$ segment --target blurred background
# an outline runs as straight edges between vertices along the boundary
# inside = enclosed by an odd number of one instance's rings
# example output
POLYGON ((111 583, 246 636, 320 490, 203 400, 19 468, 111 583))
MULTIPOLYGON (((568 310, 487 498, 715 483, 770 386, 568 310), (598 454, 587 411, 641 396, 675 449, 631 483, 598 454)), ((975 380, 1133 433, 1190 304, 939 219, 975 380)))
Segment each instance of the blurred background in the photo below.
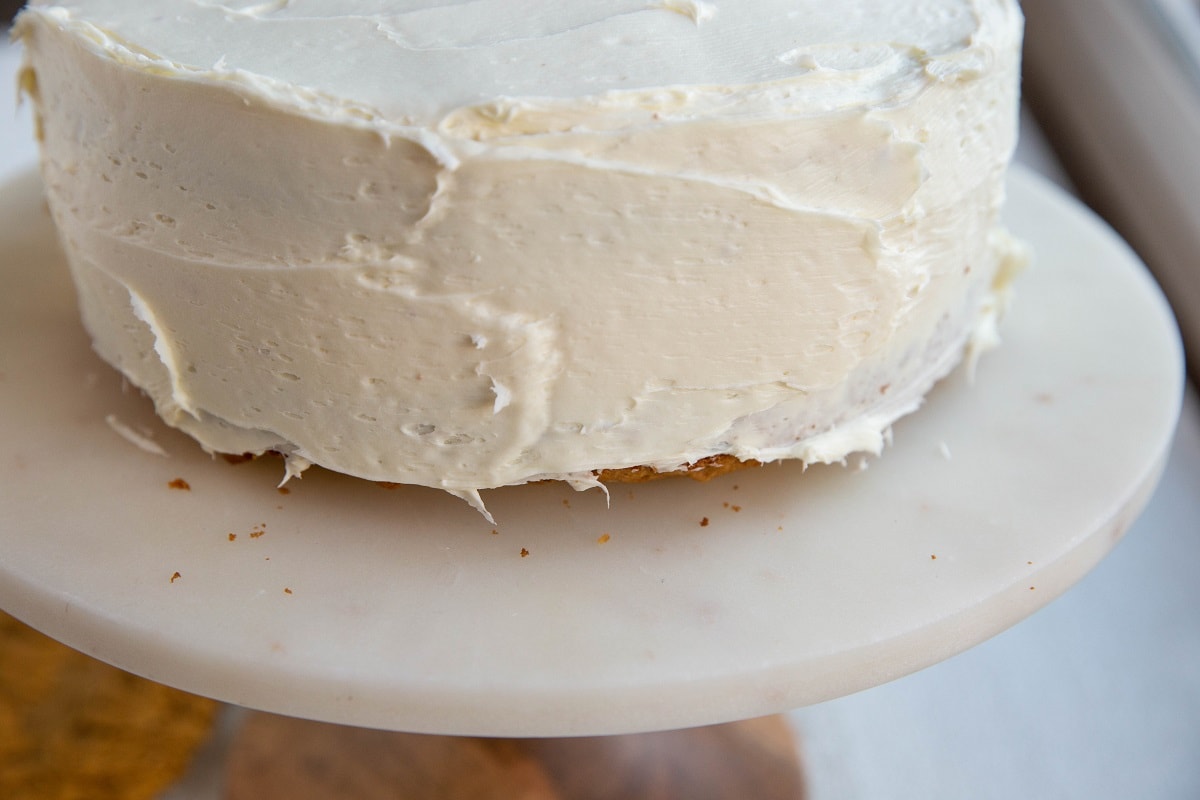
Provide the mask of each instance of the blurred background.
POLYGON ((1027 21, 1024 85, 1025 99, 1083 200, 1100 213, 1138 250, 1170 297, 1187 344, 1192 376, 1200 370, 1200 0, 1023 0, 1027 21))
MULTIPOLYGON (((1200 373, 1200 0, 1023 0, 1027 23, 1022 140, 1017 159, 1096 210, 1137 249, 1170 299, 1185 339, 1192 379, 1166 474, 1147 510, 1110 557, 1067 595, 1004 634, 944 663, 884 686, 788 714, 800 741, 811 798, 818 800, 873 798, 1147 798, 1193 800, 1200 797, 1200 408, 1194 385, 1200 373)), ((0 51, 0 181, 35 163, 27 110, 12 118, 17 48, 3 41, 0 51)), ((172 798, 215 798, 216 784, 202 773, 219 768, 209 762, 168 796, 172 798)), ((21 3, 0 0, 2 20, 9 19, 21 3)))

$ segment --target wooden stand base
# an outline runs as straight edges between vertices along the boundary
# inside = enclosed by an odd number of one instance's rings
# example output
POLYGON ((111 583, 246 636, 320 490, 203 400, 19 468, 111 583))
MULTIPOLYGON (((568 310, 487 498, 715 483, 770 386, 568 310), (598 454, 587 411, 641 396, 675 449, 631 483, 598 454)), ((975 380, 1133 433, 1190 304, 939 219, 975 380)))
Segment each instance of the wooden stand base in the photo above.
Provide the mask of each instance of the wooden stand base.
POLYGON ((332 797, 374 800, 385 798, 484 798, 488 800, 611 800, 631 798, 758 798, 764 800, 803 800, 805 792, 797 744, 787 720, 779 716, 678 731, 616 736, 555 739, 500 739, 404 734, 319 723, 255 712, 248 717, 228 752, 227 800, 309 800, 332 797))

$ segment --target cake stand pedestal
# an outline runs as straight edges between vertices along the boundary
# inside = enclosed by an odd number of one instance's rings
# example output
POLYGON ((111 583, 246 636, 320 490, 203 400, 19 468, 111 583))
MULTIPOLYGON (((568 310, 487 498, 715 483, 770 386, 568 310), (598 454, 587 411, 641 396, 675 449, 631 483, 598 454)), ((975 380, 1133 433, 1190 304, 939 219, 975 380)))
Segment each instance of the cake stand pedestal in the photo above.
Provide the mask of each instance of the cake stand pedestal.
POLYGON ((144 399, 91 354, 32 174, 9 183, 0 194, 0 242, 5 290, 0 297, 0 606, 81 651, 146 677, 242 706, 344 725, 432 734, 508 737, 590 736, 686 728, 760 717, 874 686, 947 658, 1009 627, 1064 591, 1110 550, 1146 502, 1165 462, 1183 386, 1181 347, 1167 304, 1141 265, 1117 237, 1073 201, 1037 178, 1017 170, 1010 183, 1009 224, 1037 253, 1003 329, 1006 345, 983 358, 972 383, 961 369, 936 388, 920 413, 901 421, 883 459, 840 467, 767 466, 700 484, 678 479, 613 490, 612 499, 547 483, 486 492, 495 528, 459 500, 416 486, 390 489, 317 470, 277 492, 282 466, 271 458, 238 465, 205 456, 189 439, 161 425, 144 399))
POLYGON ((805 791, 798 750, 788 723, 780 716, 682 730, 600 737, 500 739, 409 734, 335 725, 253 712, 238 732, 229 753, 223 776, 226 800, 319 800, 348 796, 357 800, 391 800, 396 797, 441 799, 470 798, 489 800, 589 800, 743 798, 762 800, 803 800, 805 791))

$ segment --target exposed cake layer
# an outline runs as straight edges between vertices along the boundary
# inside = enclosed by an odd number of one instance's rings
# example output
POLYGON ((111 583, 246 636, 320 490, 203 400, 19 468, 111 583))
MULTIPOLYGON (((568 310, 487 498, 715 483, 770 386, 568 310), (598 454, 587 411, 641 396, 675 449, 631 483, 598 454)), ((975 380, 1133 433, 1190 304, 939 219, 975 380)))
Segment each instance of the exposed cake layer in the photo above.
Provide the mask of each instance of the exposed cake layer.
POLYGON ((716 455, 752 460, 837 461, 856 450, 879 451, 887 428, 957 362, 971 334, 988 323, 1015 261, 1012 243, 997 225, 1004 173, 1014 145, 1021 18, 1009 0, 912 0, 557 3, 518 19, 501 0, 454 4, 403 2, 156 3, 154 16, 134 0, 93 0, 25 11, 17 28, 28 49, 30 93, 38 103, 48 195, 80 290, 84 319, 99 352, 152 397, 162 417, 217 452, 283 451, 295 471, 310 462, 369 479, 437 486, 474 499, 478 489, 550 477, 594 484, 593 471, 643 465, 666 471, 716 455))

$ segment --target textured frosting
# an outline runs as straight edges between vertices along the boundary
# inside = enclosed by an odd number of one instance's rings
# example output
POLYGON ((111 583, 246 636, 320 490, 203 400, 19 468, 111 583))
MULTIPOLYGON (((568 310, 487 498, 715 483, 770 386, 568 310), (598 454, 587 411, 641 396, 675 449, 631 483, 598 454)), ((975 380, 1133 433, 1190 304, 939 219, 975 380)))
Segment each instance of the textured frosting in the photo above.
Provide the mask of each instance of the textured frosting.
POLYGON ((958 361, 973 331, 987 330, 1018 257, 996 220, 1015 137, 1021 15, 1012 0, 625 0, 540 3, 505 0, 279 0, 272 2, 89 0, 25 10, 16 29, 27 47, 26 91, 37 103, 47 190, 97 351, 152 397, 161 416, 216 452, 284 452, 294 473, 311 462, 363 478, 438 486, 478 503, 478 489, 552 477, 592 486, 592 470, 643 465, 669 471, 718 453, 758 460, 838 461, 854 450, 879 451, 889 426, 958 361))

